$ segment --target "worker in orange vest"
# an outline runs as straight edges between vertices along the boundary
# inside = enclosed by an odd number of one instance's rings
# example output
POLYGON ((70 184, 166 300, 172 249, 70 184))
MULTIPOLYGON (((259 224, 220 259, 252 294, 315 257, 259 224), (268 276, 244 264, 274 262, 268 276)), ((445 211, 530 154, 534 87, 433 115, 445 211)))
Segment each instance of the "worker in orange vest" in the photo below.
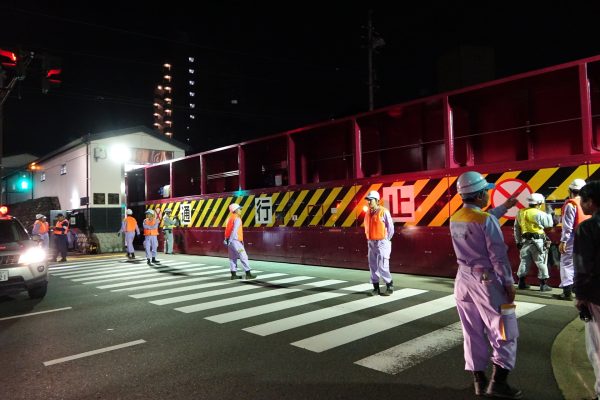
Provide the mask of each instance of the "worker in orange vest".
POLYGON ((140 234, 139 226, 135 218, 132 216, 133 212, 131 209, 126 209, 126 216, 122 223, 119 235, 122 233, 124 234, 125 244, 127 248, 127 258, 135 259, 135 255, 134 251, 133 244, 134 237, 140 234))
POLYGON ((377 191, 370 191, 365 198, 369 207, 364 218, 364 226, 366 237, 368 241, 368 262, 371 275, 371 282, 374 288, 370 294, 388 296, 392 294, 394 289, 392 277, 389 268, 389 261, 391 253, 391 242, 394 232, 394 224, 389 210, 379 204, 380 196, 377 191), (386 285, 385 293, 380 291, 380 276, 386 285))
POLYGON ((226 222, 225 238, 224 243, 228 248, 230 264, 231 280, 238 279, 242 277, 237 275, 237 260, 240 260, 244 270, 246 279, 252 279, 256 278, 256 275, 252 274, 247 254, 244 247, 243 241, 242 220, 240 216, 241 209, 239 204, 234 203, 234 204, 229 205, 230 214, 226 222))
POLYGON ((561 238, 559 245, 559 252, 561 253, 560 262, 560 271, 561 281, 560 286, 564 291, 560 294, 554 295, 555 298, 562 300, 572 300, 572 290, 574 273, 573 248, 575 233, 578 225, 585 220, 591 217, 584 214, 580 204, 579 190, 587 183, 582 179, 574 179, 569 186, 569 197, 565 202, 561 211, 561 223, 562 227, 561 238))
POLYGON ((36 214, 36 220, 33 225, 32 234, 34 235, 38 235, 42 243, 42 247, 47 250, 49 249, 49 225, 47 221, 45 216, 41 214, 36 214))
POLYGON ((53 229, 54 240, 57 250, 56 258, 55 261, 58 261, 58 256, 61 255, 60 262, 67 262, 68 242, 69 223, 61 212, 57 216, 57 221, 53 229))
POLYGON ((145 236, 144 243, 144 247, 148 265, 161 264, 156 258, 158 243, 158 238, 157 240, 159 225, 159 219, 155 217, 155 211, 148 209, 145 213, 147 218, 143 221, 144 235, 145 236))

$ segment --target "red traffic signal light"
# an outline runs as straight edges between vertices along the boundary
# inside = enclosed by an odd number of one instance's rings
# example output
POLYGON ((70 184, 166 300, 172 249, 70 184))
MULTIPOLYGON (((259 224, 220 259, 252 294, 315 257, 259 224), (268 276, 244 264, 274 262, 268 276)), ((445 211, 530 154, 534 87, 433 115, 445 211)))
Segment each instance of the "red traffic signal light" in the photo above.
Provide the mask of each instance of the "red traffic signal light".
POLYGON ((52 57, 44 54, 42 61, 43 66, 42 87, 42 93, 47 94, 50 88, 59 86, 62 82, 60 75, 62 71, 60 64, 60 60, 56 57, 52 57))
POLYGON ((0 55, 2 58, 0 64, 5 67, 10 68, 15 68, 17 64, 17 55, 13 52, 7 50, 1 49, 0 50, 0 55))

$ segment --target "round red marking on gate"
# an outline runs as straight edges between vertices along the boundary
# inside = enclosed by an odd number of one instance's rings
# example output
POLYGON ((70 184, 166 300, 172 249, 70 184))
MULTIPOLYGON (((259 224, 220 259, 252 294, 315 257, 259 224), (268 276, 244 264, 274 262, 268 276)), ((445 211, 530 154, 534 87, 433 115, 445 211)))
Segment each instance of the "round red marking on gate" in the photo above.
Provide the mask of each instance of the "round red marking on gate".
POLYGON ((514 219, 516 216, 519 210, 528 206, 527 199, 533 191, 526 182, 518 179, 508 179, 497 183, 491 194, 491 199, 492 207, 496 207, 503 204, 509 197, 517 197, 517 204, 513 207, 509 209, 503 217, 509 219, 514 219))

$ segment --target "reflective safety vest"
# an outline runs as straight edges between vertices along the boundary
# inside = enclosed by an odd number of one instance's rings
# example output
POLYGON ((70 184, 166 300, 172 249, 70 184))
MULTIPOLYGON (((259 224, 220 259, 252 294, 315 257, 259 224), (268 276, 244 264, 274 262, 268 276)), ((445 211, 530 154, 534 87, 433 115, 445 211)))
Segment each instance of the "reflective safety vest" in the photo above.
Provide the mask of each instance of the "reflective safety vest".
POLYGON ((583 222, 591 217, 590 215, 585 215, 581 207, 580 202, 581 200, 579 196, 574 197, 576 198, 567 199, 564 204, 561 210, 561 215, 565 216, 565 210, 568 204, 571 204, 576 210, 574 222, 573 227, 574 232, 579 223, 583 222))
MULTIPOLYGON (((144 235, 147 236, 158 236, 158 226, 155 228, 150 229, 144 228, 144 235)), ((148 225, 152 226, 156 224, 157 220, 153 218, 151 219, 145 219, 143 223, 144 225, 148 225)))
MULTIPOLYGON (((240 218, 239 214, 231 213, 226 222, 225 238, 228 239, 230 238, 233 230, 235 220, 240 218)), ((241 242, 243 242, 243 236, 242 225, 241 223, 237 231, 237 239, 241 242)))
POLYGON ((527 233, 544 234, 544 228, 535 221, 535 216, 543 211, 536 208, 531 207, 531 208, 522 209, 518 211, 517 218, 517 222, 521 229, 521 233, 527 233))
POLYGON ((67 235, 69 228, 69 223, 66 219, 61 221, 57 221, 53 231, 55 235, 67 235), (64 232, 63 230, 62 228, 64 228, 64 232))
POLYGON ((137 222, 134 217, 128 216, 124 219, 125 225, 125 232, 132 232, 136 231, 137 223, 137 222))
POLYGON ((386 210, 384 207, 380 206, 377 211, 372 215, 369 209, 365 214, 364 223, 365 233, 368 240, 382 240, 387 238, 387 229, 384 223, 384 215, 386 210))
POLYGON ((34 231, 36 230, 35 226, 39 226, 37 227, 37 231, 39 235, 46 234, 49 230, 49 226, 48 222, 43 222, 39 220, 36 220, 34 223, 34 231))

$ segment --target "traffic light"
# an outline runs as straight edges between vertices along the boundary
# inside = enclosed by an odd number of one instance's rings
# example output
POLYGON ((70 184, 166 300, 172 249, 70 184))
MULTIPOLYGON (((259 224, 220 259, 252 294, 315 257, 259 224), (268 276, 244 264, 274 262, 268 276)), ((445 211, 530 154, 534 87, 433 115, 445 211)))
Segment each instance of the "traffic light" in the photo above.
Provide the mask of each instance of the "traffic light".
POLYGON ((16 188, 17 191, 28 191, 31 187, 31 181, 28 174, 21 174, 18 178, 16 188))
POLYGON ((17 62, 17 56, 15 53, 8 50, 2 49, 0 47, 0 63, 3 67, 11 69, 16 68, 17 62))
POLYGON ((60 75, 62 71, 60 59, 52 56, 44 55, 42 58, 42 74, 43 72, 42 81, 42 93, 47 94, 50 88, 57 87, 62 83, 61 77, 60 75))
POLYGON ((34 53, 32 52, 20 51, 16 53, 12 51, 4 49, 0 49, 0 65, 9 70, 14 70, 16 74, 16 78, 19 80, 24 80, 26 75, 27 69, 34 57, 34 53))

